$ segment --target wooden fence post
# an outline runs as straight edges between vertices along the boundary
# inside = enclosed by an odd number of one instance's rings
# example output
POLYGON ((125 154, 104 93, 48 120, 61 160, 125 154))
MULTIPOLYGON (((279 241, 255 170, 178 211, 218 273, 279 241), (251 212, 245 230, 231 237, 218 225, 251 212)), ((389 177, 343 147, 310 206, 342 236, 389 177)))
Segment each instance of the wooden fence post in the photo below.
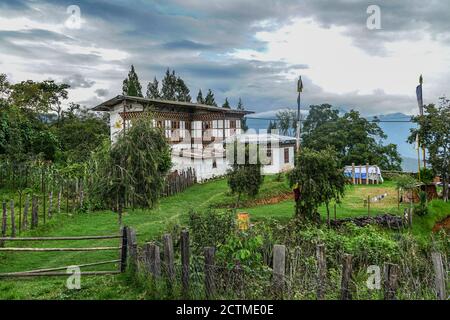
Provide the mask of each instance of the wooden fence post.
POLYGON ((350 287, 351 276, 352 272, 352 255, 348 254, 344 254, 343 259, 343 266, 341 284, 341 300, 351 300, 352 298, 350 287))
POLYGON ((273 250, 273 282, 275 293, 277 297, 282 298, 284 289, 285 277, 285 270, 286 248, 284 245, 274 245, 273 250))
MULTIPOLYGON (((2 237, 6 237, 7 227, 7 206, 6 201, 3 201, 2 206, 2 228, 1 233, 2 231, 2 237)), ((4 246, 4 242, 5 241, 1 240, 0 245, 0 247, 2 247, 4 246)))
POLYGON ((22 229, 22 191, 20 191, 19 194, 19 217, 18 224, 19 234, 21 233, 22 229))
POLYGON ((128 239, 128 231, 126 226, 122 226, 124 227, 121 227, 120 231, 122 238, 121 245, 120 262, 119 271, 123 273, 124 272, 126 271, 127 263, 127 259, 128 239))
POLYGON ((369 185, 369 163, 366 163, 366 185, 369 185))
POLYGON ((24 206, 24 210, 22 224, 22 228, 23 230, 27 230, 28 228, 28 216, 30 200, 30 196, 28 195, 26 195, 25 203, 24 206))
POLYGON ((171 284, 173 284, 175 279, 174 260, 173 244, 172 237, 170 234, 165 234, 163 237, 164 249, 164 253, 165 271, 171 284))
POLYGON ((39 220, 38 213, 38 200, 37 196, 33 195, 32 202, 32 211, 31 220, 32 218, 31 224, 31 228, 33 229, 37 227, 38 227, 38 218, 39 220))
POLYGON ((181 249, 181 253, 182 273, 182 292, 184 297, 187 298, 189 294, 189 273, 190 263, 189 240, 189 231, 185 230, 184 229, 181 233, 180 245, 181 249))
POLYGON ((16 228, 15 219, 14 204, 14 200, 11 200, 10 203, 10 207, 11 225, 11 237, 13 237, 13 239, 16 235, 16 228))
POLYGON ((135 230, 133 228, 127 227, 128 233, 128 249, 130 260, 130 265, 135 269, 135 271, 138 266, 138 262, 137 243, 137 239, 135 230))
POLYGON ((324 299, 326 287, 326 276, 327 270, 326 261, 325 248, 323 244, 319 244, 316 248, 317 268, 317 297, 319 300, 324 299))
POLYGON ((368 213, 368 217, 370 217, 370 208, 371 200, 369 195, 367 198, 367 203, 368 213))
POLYGON ((57 207, 57 211, 59 215, 61 212, 61 201, 62 191, 62 187, 60 187, 58 194, 57 207))
POLYGON ((153 243, 148 243, 145 245, 144 252, 144 260, 147 266, 148 271, 150 272, 155 279, 160 278, 161 274, 160 247, 153 243))
POLYGON ((52 218, 53 202, 53 192, 52 190, 49 194, 49 203, 48 216, 50 220, 52 218))
POLYGON ((358 179, 360 185, 361 183, 362 185, 362 165, 359 165, 359 181, 358 179))
POLYGON ((437 299, 440 300, 445 300, 447 299, 446 292, 446 282, 444 269, 443 265, 442 256, 441 254, 437 252, 433 252, 431 255, 432 259, 435 276, 435 283, 437 299))
POLYGON ((395 300, 396 298, 396 293, 398 286, 399 266, 395 264, 388 263, 384 263, 384 299, 387 300, 395 300))
POLYGON ((215 274, 214 276, 215 270, 215 264, 214 260, 215 252, 215 248, 213 247, 205 247, 204 249, 205 265, 205 291, 207 299, 210 299, 214 297, 215 293, 215 274))
POLYGON ((352 183, 354 186, 355 182, 355 163, 352 163, 352 183))

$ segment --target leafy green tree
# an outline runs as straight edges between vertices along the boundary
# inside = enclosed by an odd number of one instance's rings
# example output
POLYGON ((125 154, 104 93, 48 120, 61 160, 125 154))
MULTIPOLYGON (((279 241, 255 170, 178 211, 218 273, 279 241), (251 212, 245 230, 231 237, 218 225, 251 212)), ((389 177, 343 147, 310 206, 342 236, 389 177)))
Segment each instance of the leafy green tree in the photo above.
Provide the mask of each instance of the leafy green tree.
POLYGON ((417 134, 419 137, 419 141, 420 145, 425 146, 428 151, 428 162, 430 163, 435 174, 440 175, 443 183, 443 197, 445 201, 448 201, 449 196, 450 170, 450 100, 445 98, 441 98, 438 106, 431 104, 424 107, 424 115, 413 117, 413 122, 419 126, 415 129, 411 129, 411 134, 408 139, 408 142, 415 143, 417 134))
POLYGON ((153 82, 148 82, 146 97, 150 99, 160 99, 161 97, 159 90, 159 83, 155 76, 153 82))
POLYGON ((204 102, 206 105, 215 106, 217 107, 217 102, 216 104, 214 94, 211 89, 209 89, 204 101, 204 102))
POLYGON ((228 170, 228 185, 232 193, 237 195, 236 208, 238 205, 242 195, 246 195, 253 197, 257 195, 261 186, 263 182, 263 177, 261 173, 261 164, 259 158, 257 160, 255 164, 252 164, 250 160, 249 149, 249 145, 245 146, 245 160, 243 164, 239 163, 237 156, 237 148, 239 144, 235 143, 234 154, 233 156, 234 160, 232 165, 232 169, 228 170))
MULTIPOLYGON (((244 116, 241 121, 241 128, 245 133, 248 129, 247 120, 244 116)), ((240 97, 238 101, 237 110, 239 110, 244 111, 245 109, 241 98, 240 97)))
POLYGON ((109 128, 107 119, 99 117, 77 104, 71 104, 68 110, 63 113, 63 115, 60 126, 55 129, 56 133, 61 146, 60 160, 71 163, 79 163, 88 161, 92 153, 104 140, 109 138, 109 128))
POLYGON ((123 94, 128 96, 143 97, 142 92, 142 87, 139 81, 139 79, 134 67, 134 65, 132 65, 127 77, 123 82, 123 94))
POLYGON ((382 169, 389 170, 401 170, 401 158, 394 144, 383 145, 382 142, 387 137, 376 122, 371 122, 361 117, 359 112, 352 110, 339 117, 337 110, 332 110, 330 105, 322 105, 320 106, 313 106, 312 111, 305 120, 304 131, 302 138, 302 146, 316 150, 323 150, 329 147, 334 148, 337 152, 342 165, 353 163, 363 164, 368 163, 379 165, 382 169))
POLYGON ((279 129, 281 134, 284 135, 294 135, 296 131, 297 126, 297 122, 296 120, 297 118, 296 111, 290 109, 288 110, 284 110, 277 112, 276 117, 277 117, 278 129, 279 129))
POLYGON ((200 88, 196 99, 197 103, 202 104, 204 104, 205 103, 201 89, 200 88))
POLYGON ((276 121, 272 122, 273 121, 269 121, 269 124, 267 130, 269 133, 273 130, 277 129, 277 126, 276 121))
POLYGON ((224 103, 223 103, 222 107, 227 109, 231 109, 231 107, 229 103, 228 98, 226 98, 224 103))
POLYGON ((334 150, 330 149, 319 151, 303 148, 301 153, 299 154, 295 168, 289 174, 289 180, 292 187, 298 188, 299 196, 296 202, 296 207, 295 212, 297 217, 304 219, 315 221, 320 221, 320 216, 318 209, 320 205, 325 204, 329 214, 329 205, 332 200, 339 202, 344 194, 346 180, 336 154, 334 150))
POLYGON ((48 80, 41 82, 35 82, 31 80, 27 80, 10 86, 11 92, 10 97, 11 103, 19 107, 35 113, 47 113, 52 110, 58 114, 58 121, 59 121, 62 109, 61 104, 62 100, 67 99, 68 95, 67 89, 71 87, 66 84, 57 84, 52 80, 48 80))
POLYGON ((311 134, 315 129, 327 123, 337 121, 339 118, 339 111, 332 109, 332 106, 328 104, 324 104, 320 105, 311 105, 308 115, 304 122, 303 127, 303 132, 307 134, 311 134))
POLYGON ((97 201, 114 208, 118 203, 123 206, 125 200, 123 196, 127 193, 129 198, 134 200, 135 206, 153 208, 157 203, 165 183, 166 176, 172 165, 170 147, 161 129, 153 127, 152 122, 147 116, 134 121, 132 126, 127 131, 125 135, 120 136, 117 142, 110 147, 104 145, 93 157, 90 166, 91 170, 90 174, 92 182, 90 186, 90 191, 97 201))

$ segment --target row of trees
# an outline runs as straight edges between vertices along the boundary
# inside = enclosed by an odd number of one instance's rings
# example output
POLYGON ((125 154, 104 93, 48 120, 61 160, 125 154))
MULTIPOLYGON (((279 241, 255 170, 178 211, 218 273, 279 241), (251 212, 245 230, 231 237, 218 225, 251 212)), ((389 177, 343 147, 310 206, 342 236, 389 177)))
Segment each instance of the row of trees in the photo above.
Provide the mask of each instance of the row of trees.
MULTIPOLYGON (((192 98, 190 94, 190 90, 183 79, 176 74, 175 70, 171 70, 168 68, 163 79, 161 88, 159 88, 159 82, 156 77, 147 85, 146 98, 153 99, 159 99, 171 101, 192 102, 192 98)), ((143 97, 142 86, 134 66, 132 65, 127 77, 123 82, 122 90, 124 95, 132 96, 143 97)), ((209 88, 205 97, 204 97, 201 89, 199 89, 196 99, 197 103, 218 107, 213 91, 209 88)), ((237 106, 237 110, 245 110, 245 108, 241 98, 240 97, 237 106)), ((227 97, 221 107, 231 109, 231 105, 230 105, 227 97)), ((242 119, 241 127, 245 132, 248 128, 245 119, 242 119)))
POLYGON ((69 86, 65 84, 58 84, 53 81, 36 82, 29 80, 14 84, 9 83, 6 75, 0 75, 0 159, 8 160, 17 164, 38 159, 55 163, 74 163, 86 161, 90 157, 90 152, 109 136, 108 119, 91 113, 77 104, 70 104, 68 108, 63 111, 62 102, 67 99, 69 86))
MULTIPOLYGON (((146 98, 153 99, 159 99, 173 101, 188 102, 192 102, 192 98, 190 94, 190 90, 183 79, 176 74, 175 70, 167 69, 160 88, 160 83, 156 77, 147 85, 146 98)), ((132 96, 143 97, 142 86, 134 66, 132 65, 127 77, 123 82, 122 90, 124 95, 132 96)), ((209 88, 205 96, 200 88, 195 101, 200 104, 204 104, 214 106, 218 106, 213 91, 209 88)), ((223 108, 232 108, 227 97, 222 105, 223 108)), ((244 106, 240 97, 237 108, 243 110, 244 106)))

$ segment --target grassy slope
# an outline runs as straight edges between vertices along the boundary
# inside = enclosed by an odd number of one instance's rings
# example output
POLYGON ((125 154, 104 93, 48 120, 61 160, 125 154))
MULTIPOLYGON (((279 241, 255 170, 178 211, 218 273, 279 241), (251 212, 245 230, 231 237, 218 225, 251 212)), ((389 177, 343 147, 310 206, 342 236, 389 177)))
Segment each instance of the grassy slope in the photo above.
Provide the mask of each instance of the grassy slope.
MULTIPOLYGON (((234 203, 234 198, 228 194, 226 180, 218 180, 194 186, 183 193, 169 198, 162 199, 160 206, 153 210, 135 210, 124 215, 124 223, 135 228, 139 234, 138 239, 140 243, 159 237, 162 232, 172 225, 185 223, 190 209, 202 210, 210 206, 234 203)), ((82 278, 82 291, 65 290, 65 277, 61 278, 24 280, 8 280, 0 279, 0 298, 5 299, 31 298, 62 299, 135 299, 140 297, 141 292, 133 287, 128 286, 121 276, 82 278)), ((118 231, 117 218, 112 212, 98 212, 94 213, 69 215, 62 214, 54 218, 39 230, 25 233, 21 236, 36 235, 40 236, 87 235, 112 234, 118 231)), ((117 252, 106 252, 40 253, 0 253, 0 272, 16 271, 108 260, 117 258, 117 252)), ((397 213, 396 194, 393 184, 389 182, 380 186, 350 186, 343 202, 338 208, 338 217, 355 216, 368 213, 363 204, 368 195, 374 196, 388 191, 388 197, 379 203, 372 205, 372 214, 384 212, 397 213)), ((285 201, 277 204, 240 209, 250 212, 252 220, 271 218, 286 220, 293 216, 293 201, 285 201)), ((431 203, 431 214, 423 218, 416 217, 414 233, 418 235, 428 234, 436 221, 445 217, 450 211, 450 206, 439 201, 431 203)), ((261 198, 290 191, 285 182, 279 182, 273 177, 267 177, 259 196, 261 198)), ((93 243, 55 241, 44 243, 7 243, 7 246, 59 247, 70 246, 93 246, 93 243)), ((94 245, 103 246, 117 246, 118 240, 97 240, 94 245)), ((117 267, 109 265, 82 270, 108 270, 117 267)), ((325 208, 321 208, 320 212, 325 217, 325 208)))

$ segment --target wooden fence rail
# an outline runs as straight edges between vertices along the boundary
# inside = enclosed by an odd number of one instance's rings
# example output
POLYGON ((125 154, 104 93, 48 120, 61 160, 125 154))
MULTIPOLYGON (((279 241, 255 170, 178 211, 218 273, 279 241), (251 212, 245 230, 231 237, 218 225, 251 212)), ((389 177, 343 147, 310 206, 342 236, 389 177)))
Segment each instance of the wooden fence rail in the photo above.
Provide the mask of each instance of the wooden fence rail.
POLYGON ((87 271, 80 274, 81 276, 86 275, 92 276, 99 275, 112 275, 125 272, 128 264, 137 257, 137 235, 133 228, 122 227, 119 235, 100 235, 78 236, 32 237, 24 237, 20 238, 10 237, 1 237, 0 242, 4 245, 6 241, 61 241, 99 240, 106 239, 120 239, 120 246, 86 247, 41 248, 25 247, 1 247, 0 252, 15 252, 19 253, 26 252, 53 252, 96 251, 111 251, 115 250, 119 251, 119 259, 104 261, 100 261, 89 263, 67 266, 58 267, 16 272, 1 273, 0 278, 16 278, 31 277, 54 276, 67 276, 68 274, 64 272, 56 272, 73 266, 82 267, 87 267, 118 263, 118 270, 100 271, 87 271))

